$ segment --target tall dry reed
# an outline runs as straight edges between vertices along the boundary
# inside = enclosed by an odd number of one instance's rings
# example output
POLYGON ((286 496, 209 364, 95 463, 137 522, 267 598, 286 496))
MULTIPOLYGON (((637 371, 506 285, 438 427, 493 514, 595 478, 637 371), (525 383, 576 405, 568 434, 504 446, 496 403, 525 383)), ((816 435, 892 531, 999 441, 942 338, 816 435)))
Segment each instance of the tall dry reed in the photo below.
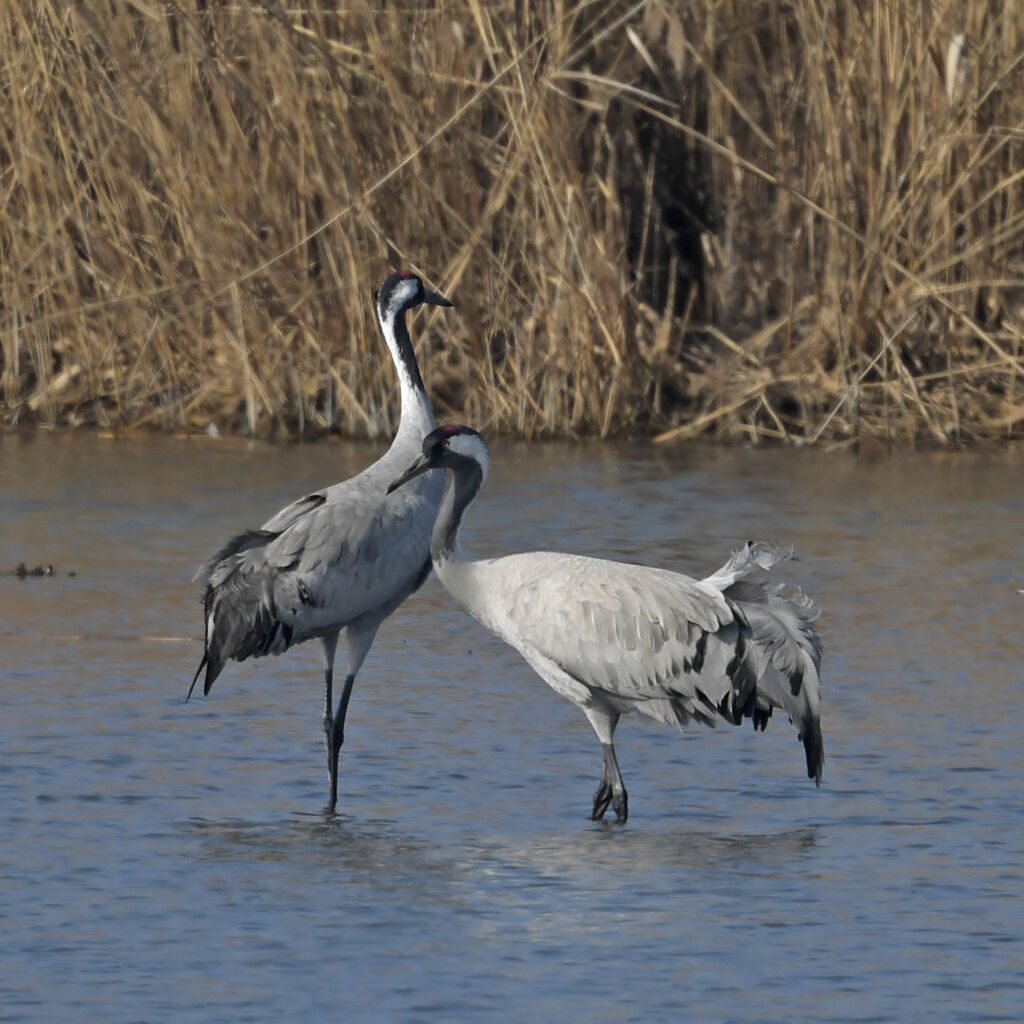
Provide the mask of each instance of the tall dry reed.
POLYGON ((394 381, 371 314, 370 291, 392 267, 414 268, 456 300, 455 312, 419 314, 413 330, 438 415, 528 436, 631 431, 744 439, 930 438, 941 442, 1021 436, 1024 426, 1024 7, 987 0, 648 0, 641 2, 470 0, 421 5, 123 0, 95 4, 32 0, 0 8, 0 248, 0 400, 4 422, 305 433, 387 434, 396 420, 394 381))

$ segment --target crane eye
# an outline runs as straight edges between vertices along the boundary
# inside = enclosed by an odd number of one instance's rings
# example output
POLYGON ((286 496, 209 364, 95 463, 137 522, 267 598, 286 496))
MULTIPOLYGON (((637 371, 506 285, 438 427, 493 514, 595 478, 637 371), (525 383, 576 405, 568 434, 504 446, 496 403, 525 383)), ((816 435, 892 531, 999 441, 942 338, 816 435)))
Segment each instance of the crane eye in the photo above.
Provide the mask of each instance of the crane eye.
POLYGON ((442 441, 442 445, 441 446, 446 449, 448 449, 450 445, 450 439, 446 439, 442 441))

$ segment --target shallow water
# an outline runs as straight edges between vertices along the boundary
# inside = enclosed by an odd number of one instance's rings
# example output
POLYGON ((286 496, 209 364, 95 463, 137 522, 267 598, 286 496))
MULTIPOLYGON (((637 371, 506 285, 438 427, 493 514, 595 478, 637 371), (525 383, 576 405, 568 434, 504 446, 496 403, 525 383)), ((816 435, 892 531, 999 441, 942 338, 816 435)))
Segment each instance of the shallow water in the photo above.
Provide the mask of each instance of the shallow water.
POLYGON ((407 1021, 1015 1021, 1024 1005, 1024 805, 1021 800, 1024 609, 1024 466, 1018 454, 899 454, 870 459, 815 451, 720 451, 691 447, 494 445, 491 476, 467 523, 466 548, 479 555, 542 547, 596 553, 706 574, 749 536, 795 543, 802 558, 789 571, 823 607, 826 767, 820 791, 804 777, 802 749, 782 715, 762 734, 727 727, 679 734, 644 719, 625 718, 615 738, 632 811, 626 827, 588 822, 601 751, 585 718, 457 609, 433 580, 384 625, 357 681, 342 758, 340 814, 325 819, 319 659, 315 645, 226 669, 208 699, 183 701, 202 646, 193 570, 235 528, 257 525, 293 496, 357 471, 380 450, 356 444, 291 447, 175 439, 120 440, 40 435, 0 438, 0 567, 53 563, 55 577, 0 579, 0 1020, 116 1021, 396 1020, 407 1021))

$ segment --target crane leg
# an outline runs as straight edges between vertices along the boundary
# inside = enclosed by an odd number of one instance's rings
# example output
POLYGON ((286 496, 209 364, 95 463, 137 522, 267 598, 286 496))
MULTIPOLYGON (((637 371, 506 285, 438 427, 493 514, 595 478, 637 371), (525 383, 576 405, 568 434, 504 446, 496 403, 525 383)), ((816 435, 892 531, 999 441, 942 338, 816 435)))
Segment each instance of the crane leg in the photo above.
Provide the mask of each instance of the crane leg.
POLYGON ((355 674, 354 670, 347 676, 336 714, 332 714, 333 708, 333 667, 339 633, 333 633, 321 637, 324 671, 324 708, 323 727, 329 777, 329 802, 325 809, 329 814, 334 812, 337 800, 337 769, 339 753, 344 737, 344 724, 355 674))
POLYGON ((602 743, 603 761, 601 782, 594 796, 591 819, 596 821, 602 819, 610 804, 615 812, 618 822, 623 823, 628 819, 628 795, 624 786, 612 743, 602 743))
POLYGON ((325 685, 325 714, 324 721, 325 743, 327 751, 329 778, 329 802, 327 808, 328 812, 333 813, 337 802, 338 763, 340 750, 344 740, 344 726, 355 675, 351 674, 347 675, 335 715, 331 716, 331 688, 330 677, 332 673, 328 670, 325 685))
POLYGON ((355 677, 374 639, 380 620, 373 619, 359 623, 351 624, 345 628, 349 672, 346 676, 342 693, 332 717, 332 684, 334 655, 340 631, 322 637, 325 677, 324 728, 330 787, 329 803, 325 809, 327 813, 334 813, 337 800, 337 768, 340 750, 344 741, 344 727, 355 677))
POLYGON ((628 816, 628 798, 619 769, 613 743, 613 735, 621 714, 607 705, 596 701, 583 709, 602 744, 603 759, 601 780, 594 797, 591 819, 597 821, 603 818, 609 806, 613 808, 620 823, 625 822, 628 816))

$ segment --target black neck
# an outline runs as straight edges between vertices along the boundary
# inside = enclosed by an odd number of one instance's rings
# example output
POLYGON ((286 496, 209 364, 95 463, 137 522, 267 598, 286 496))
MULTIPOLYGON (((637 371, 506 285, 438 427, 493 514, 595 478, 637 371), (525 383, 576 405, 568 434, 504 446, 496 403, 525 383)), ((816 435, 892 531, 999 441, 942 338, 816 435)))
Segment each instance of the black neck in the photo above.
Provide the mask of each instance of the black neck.
POLYGON ((481 487, 483 479, 483 474, 479 464, 468 459, 453 469, 452 482, 445 495, 432 533, 431 552, 433 560, 449 560, 456 557, 458 549, 458 533, 464 512, 481 487))
POLYGON ((413 387, 421 392, 425 392, 425 388, 411 340, 406 324, 406 309, 401 309, 395 315, 393 321, 393 335, 401 365, 413 387))

